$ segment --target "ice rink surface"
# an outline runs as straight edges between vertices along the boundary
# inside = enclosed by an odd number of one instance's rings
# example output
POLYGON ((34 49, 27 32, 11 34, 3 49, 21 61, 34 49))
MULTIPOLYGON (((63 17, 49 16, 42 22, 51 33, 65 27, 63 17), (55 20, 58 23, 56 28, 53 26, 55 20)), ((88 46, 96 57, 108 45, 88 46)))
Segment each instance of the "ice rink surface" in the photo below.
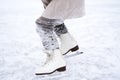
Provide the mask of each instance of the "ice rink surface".
POLYGON ((69 31, 74 37, 78 43, 80 48, 79 52, 80 51, 82 51, 85 53, 80 55, 72 57, 66 58, 67 62, 67 71, 63 73, 59 73, 57 72, 51 75, 47 76, 35 76, 34 71, 36 67, 40 66, 44 63, 46 56, 42 51, 42 45, 39 37, 35 29, 35 20, 42 14, 43 10, 43 6, 41 2, 41 0, 0 0, 0 80, 54 80, 120 80, 120 0, 86 0, 86 16, 83 17, 78 19, 66 20, 65 22, 69 31))

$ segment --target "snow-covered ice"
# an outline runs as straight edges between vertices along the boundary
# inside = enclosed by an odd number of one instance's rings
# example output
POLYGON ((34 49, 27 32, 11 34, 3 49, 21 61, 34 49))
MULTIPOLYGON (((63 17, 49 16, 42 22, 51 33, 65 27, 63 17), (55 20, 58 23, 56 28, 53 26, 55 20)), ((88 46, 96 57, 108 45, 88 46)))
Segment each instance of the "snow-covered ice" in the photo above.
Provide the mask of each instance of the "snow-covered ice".
MULTIPOLYGON (((52 75, 51 76, 57 75, 61 75, 59 77, 49 78, 50 76, 46 76, 46 80, 120 80, 120 26, 120 0, 86 0, 86 16, 83 17, 78 19, 66 20, 65 22, 68 27, 69 30, 73 35, 77 41, 80 47, 80 51, 82 51, 85 53, 78 56, 70 57, 71 58, 66 58, 67 62, 67 71, 63 73, 57 73, 57 72, 52 75)), ((0 0, 0 80, 42 80, 41 76, 35 76, 34 73, 35 68, 42 65, 44 63, 46 56, 42 51, 42 45, 39 37, 35 30, 35 20, 41 15, 43 10, 43 6, 41 2, 41 0, 0 0)))

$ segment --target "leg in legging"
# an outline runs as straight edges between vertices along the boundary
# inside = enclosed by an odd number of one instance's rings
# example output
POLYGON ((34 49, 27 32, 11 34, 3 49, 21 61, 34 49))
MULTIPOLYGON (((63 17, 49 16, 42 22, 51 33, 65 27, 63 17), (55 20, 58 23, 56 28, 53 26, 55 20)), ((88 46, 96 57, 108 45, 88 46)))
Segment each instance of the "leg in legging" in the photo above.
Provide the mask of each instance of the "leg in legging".
POLYGON ((54 25, 58 24, 57 21, 51 19, 43 18, 45 17, 40 17, 40 18, 36 20, 37 25, 37 29, 36 29, 38 33, 39 34, 42 41, 42 43, 44 47, 45 50, 52 50, 60 48, 59 47, 56 37, 53 31, 54 27, 54 25))
POLYGON ((54 31, 56 34, 56 36, 57 34, 60 39, 61 43, 60 49, 62 54, 64 55, 68 53, 69 51, 73 51, 71 52, 78 50, 79 48, 77 44, 77 43, 72 36, 68 31, 64 23, 63 24, 57 25, 54 27, 54 31))
POLYGON ((64 59, 63 54, 62 56, 60 49, 59 51, 59 47, 56 36, 55 35, 53 29, 54 31, 54 26, 57 25, 61 24, 62 23, 61 20, 51 19, 50 19, 43 17, 39 17, 41 18, 37 19, 36 24, 37 22, 37 31, 41 38, 42 42, 42 43, 44 47, 47 52, 44 53, 46 53, 50 56, 47 56, 47 62, 42 67, 38 67, 38 69, 36 69, 36 75, 50 74, 56 71, 65 71, 66 69, 66 61, 64 59))

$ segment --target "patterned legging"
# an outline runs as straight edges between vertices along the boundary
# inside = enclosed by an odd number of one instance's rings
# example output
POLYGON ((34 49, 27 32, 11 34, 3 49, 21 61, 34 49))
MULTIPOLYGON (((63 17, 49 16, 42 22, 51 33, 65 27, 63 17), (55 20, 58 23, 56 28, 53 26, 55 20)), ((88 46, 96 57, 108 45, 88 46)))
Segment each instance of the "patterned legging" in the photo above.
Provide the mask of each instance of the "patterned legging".
POLYGON ((68 31, 64 24, 62 20, 58 19, 50 19, 43 17, 41 17, 36 20, 37 28, 36 29, 38 33, 39 34, 42 41, 43 46, 45 50, 50 50, 59 49, 58 41, 57 40, 56 35, 59 36, 62 34, 64 34, 68 32, 68 31))

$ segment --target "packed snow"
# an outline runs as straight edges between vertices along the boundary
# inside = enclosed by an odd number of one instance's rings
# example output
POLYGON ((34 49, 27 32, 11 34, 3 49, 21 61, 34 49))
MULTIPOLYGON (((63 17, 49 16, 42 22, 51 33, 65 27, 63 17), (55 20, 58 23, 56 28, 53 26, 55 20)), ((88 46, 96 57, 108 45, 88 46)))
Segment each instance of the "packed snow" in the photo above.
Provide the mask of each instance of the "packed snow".
MULTIPOLYGON (((67 71, 62 73, 56 72, 54 74, 43 76, 36 76, 34 72, 36 68, 44 64, 47 55, 42 52, 43 47, 42 46, 41 41, 37 33, 35 28, 36 26, 35 21, 42 13, 44 9, 41 0, 0 0, 0 80, 120 80, 120 0, 86 0, 86 14, 85 16, 78 19, 65 20, 65 24, 66 24, 69 31, 74 37, 78 43, 80 48, 79 51, 85 52, 83 54, 72 57, 65 57, 67 61, 67 71)), ((67 53, 70 54, 72 53, 67 53)))

